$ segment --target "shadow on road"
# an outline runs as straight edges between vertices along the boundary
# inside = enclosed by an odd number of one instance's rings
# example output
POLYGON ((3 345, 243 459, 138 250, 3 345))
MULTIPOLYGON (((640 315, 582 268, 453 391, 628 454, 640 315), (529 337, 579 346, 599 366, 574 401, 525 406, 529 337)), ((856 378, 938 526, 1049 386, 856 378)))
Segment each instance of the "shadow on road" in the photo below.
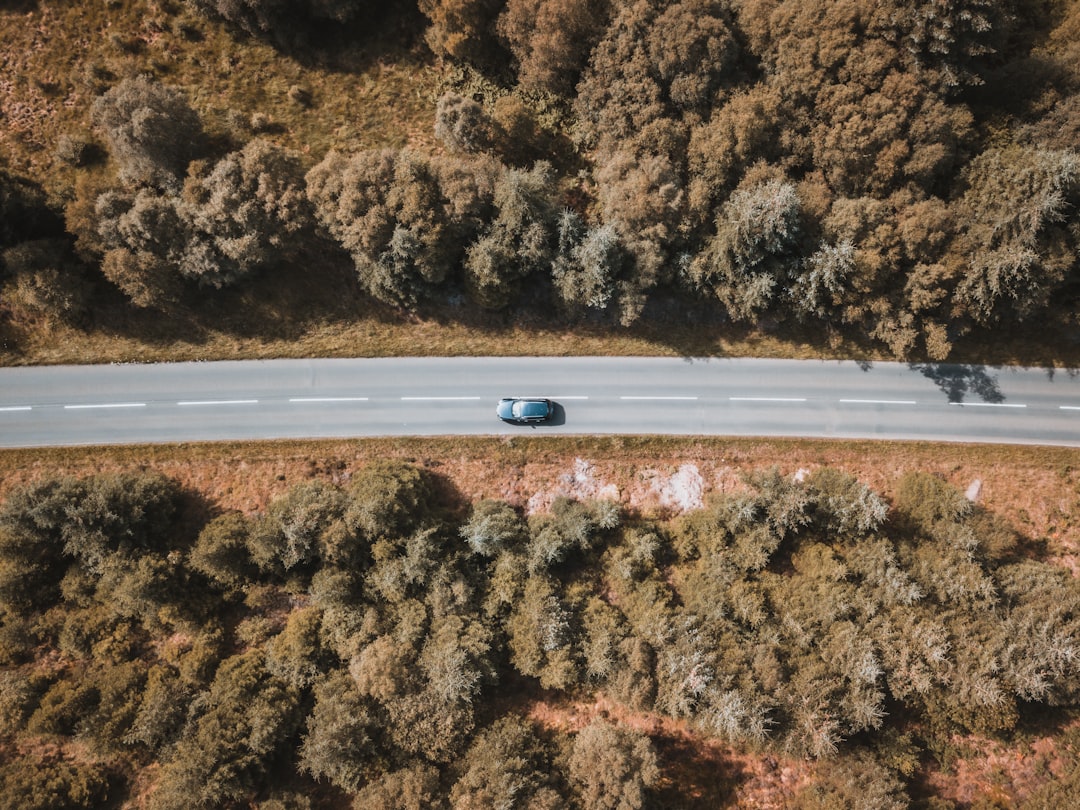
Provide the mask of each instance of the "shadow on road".
POLYGON ((1002 403, 1005 398, 999 389, 996 376, 987 373, 985 365, 948 364, 940 363, 927 363, 925 364, 909 364, 910 368, 918 371, 931 380, 945 393, 949 402, 962 403, 967 396, 989 403, 1002 403))

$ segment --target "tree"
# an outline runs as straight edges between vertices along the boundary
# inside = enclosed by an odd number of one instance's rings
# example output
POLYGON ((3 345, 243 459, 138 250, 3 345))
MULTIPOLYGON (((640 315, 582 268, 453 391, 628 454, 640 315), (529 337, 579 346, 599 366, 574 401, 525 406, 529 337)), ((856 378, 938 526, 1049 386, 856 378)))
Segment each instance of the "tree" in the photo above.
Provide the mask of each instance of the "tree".
POLYGON ((439 789, 439 771, 435 767, 425 764, 416 764, 394 771, 388 772, 370 782, 355 795, 352 810, 382 810, 393 807, 402 810, 443 810, 446 806, 439 789))
POLYGON ((1008 34, 1006 7, 991 0, 947 0, 943 2, 927 2, 885 2, 876 7, 870 22, 870 30, 888 41, 903 46, 899 49, 914 63, 913 67, 930 72, 943 89, 955 93, 965 86, 983 84, 977 70, 1004 42, 1008 34))
POLYGON ((377 721, 347 673, 338 671, 330 673, 317 683, 314 691, 315 704, 307 720, 306 731, 299 752, 299 769, 318 779, 326 779, 346 792, 355 793, 368 782, 374 769, 375 735, 378 727, 377 721))
POLYGON ((266 668, 272 674, 299 691, 309 688, 328 667, 332 656, 322 645, 320 635, 322 616, 322 610, 314 605, 291 612, 284 629, 266 645, 266 668))
POLYGON ((791 806, 795 810, 833 810, 837 808, 858 808, 862 810, 903 810, 911 805, 903 783, 895 772, 885 766, 871 753, 859 752, 845 755, 830 761, 819 770, 819 779, 797 793, 791 806))
POLYGON ((317 480, 296 484, 271 504, 266 515, 252 526, 247 540, 251 558, 262 571, 286 576, 292 569, 308 570, 320 558, 325 534, 334 521, 341 518, 346 498, 337 487, 317 480))
POLYGON ((462 772, 450 792, 450 802, 455 810, 482 810, 505 807, 552 808, 561 806, 560 798, 549 786, 551 769, 550 756, 528 722, 515 715, 505 715, 478 734, 467 751, 461 764, 462 772))
POLYGON ((579 680, 577 655, 574 647, 575 633, 574 616, 556 590, 556 584, 544 576, 530 576, 526 583, 522 597, 513 610, 506 624, 512 663, 522 674, 538 678, 544 688, 566 689, 579 680))
POLYGON ((574 741, 569 761, 569 776, 579 793, 584 806, 601 810, 632 810, 645 806, 648 789, 658 781, 660 773, 655 752, 649 738, 642 733, 613 725, 602 720, 595 720, 578 733, 574 741))
POLYGON ((189 554, 188 561, 190 567, 212 579, 219 585, 231 591, 251 582, 258 572, 248 552, 248 540, 251 527, 246 517, 241 512, 231 511, 218 516, 204 526, 189 554))
POLYGON ((86 310, 91 289, 80 265, 71 253, 70 243, 65 239, 40 239, 20 243, 7 249, 0 249, 0 267, 6 268, 7 273, 14 277, 7 300, 11 303, 36 315, 52 316, 64 320, 77 320, 86 310))
POLYGON ((551 256, 554 215, 551 194, 553 169, 548 163, 540 161, 529 171, 511 168, 503 171, 494 187, 495 218, 468 248, 465 261, 466 280, 475 299, 483 306, 497 309, 506 306, 517 291, 514 286, 531 274, 545 267, 551 256))
POLYGON ((212 254, 214 261, 200 273, 187 272, 201 284, 219 288, 234 283, 282 256, 293 255, 313 226, 312 213, 305 192, 304 177, 299 156, 261 139, 254 139, 238 151, 226 155, 204 175, 190 175, 184 184, 182 213, 192 231, 212 254))
POLYGON ((660 80, 664 83, 670 103, 677 108, 688 110, 707 110, 714 104, 716 91, 725 77, 731 73, 739 54, 739 47, 733 34, 726 4, 712 0, 678 0, 664 7, 651 26, 646 43, 650 59, 660 80))
POLYGON ((755 181, 748 175, 724 205, 716 222, 716 234, 689 267, 692 282, 714 292, 734 320, 750 320, 761 315, 778 297, 787 272, 785 264, 790 262, 800 234, 800 201, 795 185, 779 177, 755 181))
POLYGON ((488 557, 495 557, 505 549, 515 550, 523 544, 526 538, 527 527, 521 517, 510 505, 503 501, 485 499, 474 504, 472 513, 469 519, 460 529, 460 535, 465 541, 473 553, 488 557))
POLYGON ((149 251, 135 251, 120 247, 109 250, 102 257, 101 268, 102 274, 120 290, 138 308, 166 310, 178 301, 183 291, 180 276, 169 262, 149 251))
POLYGON ((453 151, 473 152, 482 149, 491 139, 491 123, 480 104, 474 100, 452 92, 446 92, 437 100, 436 111, 435 137, 453 151))
POLYGON ((774 158, 778 139, 776 129, 778 125, 781 95, 774 85, 759 83, 736 92, 721 105, 714 107, 710 119, 692 128, 688 148, 688 203, 696 221, 703 223, 715 217, 715 208, 723 198, 733 190, 739 177, 757 160, 774 158))
MULTIPOLYGON (((596 174, 604 228, 612 228, 611 234, 603 234, 603 241, 592 247, 605 249, 592 262, 602 259, 601 267, 611 267, 612 271, 622 271, 618 280, 620 313, 620 322, 625 326, 634 322, 644 306, 646 293, 660 282, 674 276, 669 267, 669 250, 679 228, 683 210, 683 190, 679 164, 665 154, 637 154, 621 149, 606 157, 596 174)), ((681 145, 670 150, 681 155, 681 145)))
POLYGON ((530 527, 532 537, 529 544, 528 563, 530 573, 542 572, 561 562, 573 551, 587 551, 599 542, 606 533, 619 525, 619 506, 616 502, 603 500, 579 501, 560 496, 553 501, 549 514, 533 516, 530 527))
POLYGON ((134 185, 176 186, 189 164, 201 148, 202 126, 198 115, 190 106, 182 92, 143 77, 136 77, 123 80, 95 101, 91 110, 92 122, 108 143, 110 153, 119 166, 121 180, 134 185))
POLYGON ((199 700, 200 711, 192 718, 164 767, 149 805, 154 808, 215 807, 227 802, 239 800, 253 792, 265 777, 266 769, 281 746, 295 730, 299 721, 297 692, 266 671, 263 653, 256 649, 229 658, 221 664, 208 690, 199 700))
POLYGON ((435 169, 427 159, 406 151, 374 150, 347 157, 332 151, 306 175, 308 194, 320 222, 353 258, 361 281, 367 291, 377 299, 396 305, 413 307, 442 282, 456 258, 447 225, 446 202, 443 198, 435 169))
POLYGON ((9 758, 0 768, 0 810, 49 810, 62 807, 77 810, 99 807, 110 800, 109 779, 104 767, 96 764, 78 764, 55 756, 42 759, 23 757, 9 758))
MULTIPOLYGON (((617 5, 612 21, 597 44, 577 90, 574 106, 579 141, 608 155, 627 144, 647 142, 666 119, 678 120, 704 112, 715 102, 715 96, 739 53, 724 4, 710 0, 682 0, 672 3, 638 0, 617 5)), ((664 155, 676 158, 676 150, 661 150, 664 155)))
POLYGON ((607 307, 615 291, 615 279, 620 275, 626 256, 615 228, 610 225, 587 228, 576 213, 566 209, 557 221, 558 245, 552 265, 552 275, 556 290, 564 305, 572 309, 588 308, 602 310, 607 307))
POLYGON ((491 62, 497 55, 494 33, 495 21, 501 7, 500 0, 418 0, 419 10, 432 22, 425 33, 425 40, 436 56, 478 63, 491 62))
POLYGON ((1029 147, 1011 146, 990 148, 974 159, 963 173, 967 188, 959 203, 962 214, 970 223, 963 245, 971 257, 956 290, 955 301, 980 322, 989 322, 1008 317, 1023 319, 1043 311, 1076 262, 1076 237, 1067 226, 1067 213, 1080 198, 1080 156, 1071 151, 1056 151, 1029 147))
POLYGON ((594 45, 605 27, 609 9, 606 1, 598 4, 580 0, 509 0, 498 19, 497 31, 506 42, 517 63, 518 84, 525 90, 568 94, 572 91, 594 45))
POLYGON ((402 537, 423 524, 429 516, 434 505, 434 494, 428 474, 414 465, 400 461, 385 459, 374 461, 354 475, 349 489, 345 515, 346 525, 371 540, 384 536, 402 537))
POLYGON ((823 467, 813 472, 805 482, 812 495, 815 522, 828 532, 844 538, 859 539, 880 528, 887 516, 889 505, 866 485, 853 477, 833 468, 823 467))

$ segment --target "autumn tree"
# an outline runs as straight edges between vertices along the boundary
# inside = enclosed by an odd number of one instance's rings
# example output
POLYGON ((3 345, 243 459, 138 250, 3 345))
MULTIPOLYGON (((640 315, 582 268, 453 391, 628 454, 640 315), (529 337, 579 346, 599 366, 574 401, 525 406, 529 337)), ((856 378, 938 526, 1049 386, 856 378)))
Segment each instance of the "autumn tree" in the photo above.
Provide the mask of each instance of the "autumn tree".
POLYGON ((385 459, 374 461, 355 474, 349 487, 345 515, 345 521, 349 528, 372 540, 381 536, 402 537, 424 524, 434 506, 434 492, 429 475, 415 465, 400 461, 385 459))
POLYGON ((418 0, 419 10, 431 21, 424 38, 436 56, 480 63, 491 63, 498 55, 495 33, 495 22, 503 3, 499 0, 418 0))
POLYGON ((757 161, 777 157, 777 128, 781 98, 778 89, 768 84, 756 84, 742 89, 712 109, 710 118, 692 128, 688 148, 688 166, 689 170, 688 203, 695 220, 703 223, 715 216, 715 209, 734 188, 742 174, 757 161))
POLYGON ((470 152, 478 151, 488 144, 491 138, 491 123, 482 106, 474 100, 452 92, 448 92, 439 97, 436 107, 435 136, 450 149, 455 151, 470 152))
POLYGON ((57 318, 64 321, 77 321, 86 311, 91 288, 83 267, 73 254, 68 239, 40 239, 22 242, 12 247, 0 250, 0 266, 14 279, 6 285, 8 292, 6 298, 9 303, 34 315, 57 318))
POLYGON ((143 77, 123 80, 95 101, 91 112, 94 125, 106 140, 112 157, 119 166, 121 179, 129 184, 177 187, 189 163, 199 152, 203 135, 200 117, 191 107, 182 91, 143 77))
POLYGON ((564 805, 564 800, 551 786, 552 781, 550 756, 543 743, 538 739, 529 723, 516 715, 506 715, 478 734, 466 753, 461 766, 462 773, 451 790, 449 799, 454 810, 482 810, 486 808, 521 805, 538 810, 551 810, 564 805))
POLYGON ((436 173, 426 158, 406 151, 377 150, 358 153, 350 157, 332 151, 307 174, 307 190, 319 221, 353 258, 360 280, 369 293, 380 300, 397 305, 414 306, 444 280, 456 257, 448 239, 445 205, 436 173))
POLYGON ((1076 236, 1069 226, 1069 213, 1080 192, 1080 160, 1074 152, 1015 146, 988 149, 973 160, 965 171, 966 190, 958 205, 969 224, 964 241, 968 262, 955 293, 956 303, 980 322, 990 322, 1006 318, 1024 319, 1042 312, 1075 265, 1076 236))
POLYGON ((1009 33, 1007 6, 992 0, 949 0, 949 2, 885 2, 877 6, 870 20, 870 30, 887 41, 901 46, 900 51, 910 59, 915 69, 930 73, 941 87, 954 93, 966 86, 981 84, 980 68, 1001 48, 1009 33))
POLYGON ((579 85, 574 105, 580 142, 610 154, 621 144, 654 141, 656 130, 666 128, 665 120, 679 120, 687 113, 697 114, 714 104, 725 75, 739 54, 724 4, 710 0, 684 0, 670 4, 647 0, 639 0, 617 6, 610 24, 598 42, 579 85))
POLYGON ((472 552, 487 557, 496 557, 504 548, 515 549, 523 545, 526 539, 527 527, 520 515, 505 501, 486 499, 478 502, 474 505, 470 519, 460 528, 460 535, 472 552))
POLYGON ((317 684, 314 691, 315 705, 307 719, 306 730, 299 752, 299 769, 318 779, 326 779, 343 790, 354 794, 369 781, 374 765, 373 759, 377 721, 356 688, 352 678, 343 672, 331 672, 317 684))
POLYGON ((531 576, 526 582, 523 595, 512 611, 506 623, 512 662, 521 674, 538 678, 544 688, 567 688, 579 680, 579 664, 575 641, 578 630, 576 617, 570 607, 558 592, 557 583, 545 576, 531 576))
POLYGON ((204 175, 191 175, 184 184, 182 212, 197 239, 209 253, 209 265, 200 270, 193 266, 181 270, 204 286, 221 287, 233 283, 281 257, 295 254, 299 243, 308 235, 313 224, 309 203, 305 196, 304 181, 299 156, 261 139, 254 139, 240 150, 224 156, 204 175))
POLYGON ((224 588, 231 590, 237 589, 252 581, 258 572, 248 550, 248 539, 252 526, 241 512, 231 511, 218 516, 203 526, 196 541, 189 554, 189 564, 192 569, 205 575, 224 588))
POLYGON ((762 314, 780 297, 788 270, 785 265, 790 263, 800 232, 800 201, 795 185, 779 176, 760 180, 744 180, 723 206, 716 222, 716 233, 690 267, 690 277, 696 284, 713 291, 734 319, 750 320, 762 314))
POLYGON ((615 228, 609 224, 588 228, 575 212, 566 209, 559 217, 557 228, 557 247, 552 266, 552 275, 556 291, 565 306, 572 310, 590 309, 603 310, 609 305, 615 290, 615 282, 628 259, 615 228))
POLYGON ((298 696, 294 690, 268 672, 262 651, 252 650, 225 660, 217 671, 208 690, 199 702, 200 710, 190 722, 164 767, 150 801, 152 808, 195 807, 213 807, 229 801, 237 801, 253 793, 265 776, 267 765, 282 744, 294 731, 300 719, 297 712, 298 696))
POLYGON ((384 773, 367 784, 354 797, 353 810, 381 810, 392 807, 402 810, 444 810, 446 804, 440 790, 438 769, 430 765, 419 763, 384 773))
POLYGON ((660 774, 655 751, 649 738, 640 732, 614 725, 602 720, 596 720, 579 732, 575 738, 569 761, 569 774, 585 806, 613 810, 631 810, 645 806, 649 788, 657 782, 660 774))
POLYGON ((519 86, 526 90, 568 94, 573 89, 593 47, 603 30, 608 12, 608 3, 590 3, 585 0, 510 0, 498 18, 497 31, 506 42, 516 61, 519 86))
POLYGON ((515 295, 522 280, 547 266, 553 246, 554 212, 551 189, 554 170, 545 162, 539 162, 531 170, 507 169, 499 176, 494 188, 495 217, 468 248, 465 260, 466 281, 474 298, 483 306, 497 309, 506 306, 515 295))
POLYGON ((251 527, 247 541, 252 560, 264 572, 285 576, 294 569, 309 569, 320 557, 325 535, 333 522, 341 517, 345 499, 343 493, 335 486, 316 480, 294 485, 286 494, 272 502, 266 514, 251 527))

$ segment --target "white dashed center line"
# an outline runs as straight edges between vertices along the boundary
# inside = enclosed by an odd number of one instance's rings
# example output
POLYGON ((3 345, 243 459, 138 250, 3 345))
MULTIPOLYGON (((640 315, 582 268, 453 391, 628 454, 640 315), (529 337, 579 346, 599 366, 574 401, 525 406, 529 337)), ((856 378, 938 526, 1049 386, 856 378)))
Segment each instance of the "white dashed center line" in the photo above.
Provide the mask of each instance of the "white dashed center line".
POLYGON ((910 400, 887 400, 865 399, 840 399, 839 402, 849 404, 871 404, 894 405, 916 405, 918 401, 910 400))
POLYGON ((323 397, 301 398, 289 398, 289 403, 326 403, 349 402, 364 402, 368 401, 368 397, 323 397))
POLYGON ((146 407, 146 403, 136 402, 128 402, 124 403, 111 403, 89 404, 82 404, 64 405, 64 409, 69 410, 92 409, 109 409, 132 408, 137 408, 146 407))
POLYGON ((682 400, 689 401, 694 401, 699 398, 696 396, 620 396, 620 400, 651 400, 674 401, 678 401, 682 400))
POLYGON ((950 402, 947 404, 965 407, 987 407, 1010 408, 1027 408, 1026 404, 1008 403, 970 402, 972 403, 960 402, 950 402))
POLYGON ((807 402, 806 398, 763 397, 729 397, 729 401, 769 402, 792 402, 796 403, 801 402, 807 402))
POLYGON ((482 398, 478 396, 429 396, 425 397, 415 396, 409 397, 401 397, 401 401, 477 401, 482 398))
POLYGON ((30 411, 33 408, 30 406, 4 406, 0 408, 0 412, 30 411))
POLYGON ((254 398, 249 400, 216 400, 212 401, 208 400, 196 401, 181 401, 176 404, 179 406, 203 406, 226 405, 256 404, 260 401, 254 398))

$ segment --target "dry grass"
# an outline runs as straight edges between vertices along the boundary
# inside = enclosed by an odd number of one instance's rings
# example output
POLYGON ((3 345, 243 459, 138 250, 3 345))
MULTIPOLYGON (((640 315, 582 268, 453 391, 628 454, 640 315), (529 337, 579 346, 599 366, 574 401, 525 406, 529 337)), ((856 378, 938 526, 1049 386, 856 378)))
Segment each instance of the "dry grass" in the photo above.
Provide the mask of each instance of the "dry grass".
POLYGON ((367 35, 361 22, 349 34, 362 44, 345 50, 330 43, 301 59, 192 12, 184 3, 167 0, 41 2, 7 4, 0 12, 0 110, 5 124, 0 130, 0 151, 11 169, 40 181, 60 201, 68 194, 74 178, 52 155, 61 134, 89 134, 89 108, 94 98, 119 78, 148 71, 166 83, 184 88, 212 134, 225 134, 257 112, 269 117, 273 139, 316 160, 331 148, 359 149, 380 146, 430 145, 437 74, 424 47, 393 37, 367 35), (287 92, 294 85, 307 89, 313 101, 309 106, 296 103, 287 92))

